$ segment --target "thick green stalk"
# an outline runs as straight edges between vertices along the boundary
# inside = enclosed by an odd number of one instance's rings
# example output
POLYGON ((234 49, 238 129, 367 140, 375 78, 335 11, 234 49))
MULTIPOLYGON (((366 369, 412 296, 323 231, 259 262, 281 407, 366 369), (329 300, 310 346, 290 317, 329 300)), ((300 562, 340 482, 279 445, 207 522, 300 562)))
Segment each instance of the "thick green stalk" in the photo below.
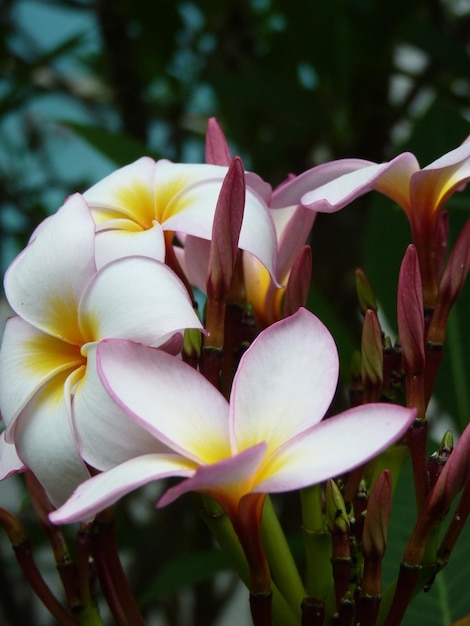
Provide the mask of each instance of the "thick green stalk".
POLYGON ((305 594, 304 586, 278 518, 274 509, 271 498, 267 495, 263 510, 261 529, 261 535, 264 547, 270 568, 272 577, 281 593, 294 612, 300 617, 300 606, 305 594))

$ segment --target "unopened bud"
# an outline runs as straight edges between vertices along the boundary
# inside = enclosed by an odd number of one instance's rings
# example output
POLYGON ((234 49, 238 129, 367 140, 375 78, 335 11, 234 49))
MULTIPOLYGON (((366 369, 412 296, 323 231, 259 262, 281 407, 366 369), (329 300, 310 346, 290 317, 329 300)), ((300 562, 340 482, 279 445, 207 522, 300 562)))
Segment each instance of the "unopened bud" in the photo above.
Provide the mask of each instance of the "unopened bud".
POLYGON ((340 490, 338 486, 334 480, 330 479, 326 485, 325 497, 326 501, 326 510, 327 524, 329 529, 332 534, 339 533, 347 534, 349 531, 349 521, 344 500, 340 490))
POLYGON ((438 450, 432 454, 429 460, 427 469, 428 473, 430 487, 434 486, 446 463, 454 447, 452 431, 447 431, 442 440, 438 450))
POLYGON ((424 334, 424 317, 422 283, 417 252, 413 245, 409 245, 407 249, 401 265, 398 284, 398 327, 405 371, 409 375, 416 375, 423 372, 425 361, 424 334))
POLYGON ((368 380, 375 385, 381 384, 383 380, 383 351, 382 334, 379 322, 375 311, 368 309, 365 314, 362 335, 362 344, 361 342, 363 376, 364 380, 368 380))
POLYGON ((390 517, 392 494, 392 483, 390 474, 388 470, 384 470, 378 477, 370 494, 367 506, 367 512, 365 520, 362 541, 362 548, 365 557, 372 560, 378 560, 384 557, 386 546, 388 526, 390 517))
POLYGON ((355 273, 356 279, 356 289, 360 307, 363 314, 369 309, 371 309, 377 313, 377 303, 370 283, 366 275, 362 269, 358 268, 355 273))

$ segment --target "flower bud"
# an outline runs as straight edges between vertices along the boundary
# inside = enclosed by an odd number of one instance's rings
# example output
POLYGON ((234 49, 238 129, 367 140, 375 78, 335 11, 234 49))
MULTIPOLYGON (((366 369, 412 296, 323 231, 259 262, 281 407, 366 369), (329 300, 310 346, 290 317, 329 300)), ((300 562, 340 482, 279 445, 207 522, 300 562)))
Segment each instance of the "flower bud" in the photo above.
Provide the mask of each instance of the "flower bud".
POLYGON ((377 307, 376 300, 369 281, 366 275, 362 269, 358 268, 355 273, 356 277, 356 289, 360 307, 362 312, 364 313, 369 309, 371 309, 377 313, 377 307))
POLYGON ((409 245, 401 265, 398 286, 398 327, 403 356, 403 363, 407 375, 417 375, 423 371, 425 360, 424 335, 424 320, 422 286, 418 257, 414 245, 409 245))

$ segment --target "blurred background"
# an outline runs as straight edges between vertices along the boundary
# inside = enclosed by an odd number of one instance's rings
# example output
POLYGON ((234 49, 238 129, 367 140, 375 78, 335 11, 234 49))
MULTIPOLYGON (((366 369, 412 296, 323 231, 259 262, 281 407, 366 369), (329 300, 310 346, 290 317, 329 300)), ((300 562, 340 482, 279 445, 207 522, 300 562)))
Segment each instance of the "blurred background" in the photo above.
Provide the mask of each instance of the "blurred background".
MULTIPOLYGON (((1 0, 0 7, 0 263, 2 273, 41 219, 58 209, 68 194, 83 190, 114 169, 145 154, 187 162, 203 161, 207 117, 217 116, 235 155, 274 186, 287 176, 332 159, 352 156, 381 162, 406 149, 415 153, 422 167, 458 145, 470 134, 470 0, 344 0, 283 2, 279 0, 213 0, 186 2, 170 0, 1 0)), ((151 624, 185 625, 241 623, 225 616, 234 582, 221 555, 209 550, 211 539, 186 501, 157 516, 153 511, 155 489, 128 498, 119 513, 120 535, 132 580, 151 624), (210 576, 214 571, 225 572, 214 589, 210 576)), ((342 357, 343 380, 347 381, 352 350, 359 345, 360 325, 354 286, 354 268, 363 266, 378 296, 383 323, 396 330, 396 284, 399 265, 410 236, 405 214, 385 199, 372 193, 338 214, 318 217, 311 236, 314 263, 310 306, 332 329, 342 357)), ((468 286, 452 319, 447 353, 434 404, 437 424, 450 423, 460 431, 470 418, 468 320, 470 299, 468 286)), ((470 573, 466 558, 445 572, 406 624, 445 625, 465 612, 465 595, 454 578, 470 573)), ((20 577, 3 536, 0 540, 0 597, 2 624, 51 624, 19 586, 20 577)), ((451 241, 469 215, 468 192, 449 201, 451 241)), ((1 485, 0 505, 18 511, 22 494, 21 483, 12 479, 1 485)), ((283 517, 298 550, 298 504, 283 517)), ((394 558, 400 560, 400 521, 392 527, 394 558)), ((32 525, 31 532, 41 551, 44 540, 32 525)), ((409 502, 403 501, 403 516, 412 518, 409 502)), ((27 502, 22 504, 25 517, 31 514, 27 502)), ((460 539, 470 549, 468 534, 460 539)))

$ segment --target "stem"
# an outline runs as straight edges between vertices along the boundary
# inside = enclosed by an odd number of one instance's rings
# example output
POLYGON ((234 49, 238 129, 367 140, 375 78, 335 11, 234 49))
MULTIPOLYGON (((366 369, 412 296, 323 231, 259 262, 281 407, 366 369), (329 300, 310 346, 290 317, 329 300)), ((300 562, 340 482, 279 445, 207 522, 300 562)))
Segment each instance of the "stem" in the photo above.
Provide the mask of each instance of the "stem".
POLYGON ((400 566, 400 570, 394 595, 391 606, 383 626, 399 626, 403 618, 410 601, 412 599, 414 590, 420 576, 421 570, 421 565, 409 565, 403 562, 400 566))
POLYGON ((63 626, 75 626, 79 623, 75 617, 69 614, 52 593, 43 579, 39 570, 33 558, 30 542, 26 540, 18 544, 12 546, 16 557, 27 579, 29 584, 35 593, 54 618, 63 626))
POLYGON ((299 608, 305 593, 304 587, 290 549, 269 496, 267 496, 265 502, 263 510, 261 529, 261 536, 271 571, 272 576, 276 583, 280 591, 293 610, 300 616, 299 608))
POLYGON ((333 580, 331 566, 331 535, 326 529, 322 509, 322 494, 320 484, 300 490, 304 539, 307 565, 307 593, 310 598, 322 603, 333 587, 333 580))
POLYGON ((253 622, 253 626, 272 626, 272 592, 267 593, 250 593, 250 610, 253 622))
POLYGON ((114 524, 108 512, 103 512, 93 524, 93 530, 91 546, 93 556, 97 565, 98 575, 111 610, 114 616, 118 626, 145 626, 145 622, 141 614, 121 564, 119 557, 114 524))
MULTIPOLYGON (((246 557, 241 547, 240 542, 227 515, 220 506, 215 501, 208 497, 202 495, 202 506, 200 512, 202 519, 209 529, 224 553, 229 559, 238 575, 247 587, 249 587, 250 581, 250 573, 246 557)), ((298 619, 286 602, 274 583, 272 583, 272 617, 274 626, 298 626, 298 619)))
POLYGON ((313 598, 305 598, 302 602, 301 606, 302 616, 301 622, 301 626, 323 626, 325 613, 323 603, 313 598))
POLYGON ((427 421, 424 419, 415 419, 408 431, 407 437, 408 445, 410 450, 412 463, 418 517, 423 510, 425 501, 428 491, 427 454, 426 446, 427 436, 427 421))
POLYGON ((30 543, 26 536, 22 525, 16 517, 4 509, 0 509, 0 524, 5 530, 12 545, 17 560, 29 584, 34 592, 48 610, 62 626, 77 626, 78 622, 75 617, 68 612, 57 599, 46 584, 34 560, 30 543))

